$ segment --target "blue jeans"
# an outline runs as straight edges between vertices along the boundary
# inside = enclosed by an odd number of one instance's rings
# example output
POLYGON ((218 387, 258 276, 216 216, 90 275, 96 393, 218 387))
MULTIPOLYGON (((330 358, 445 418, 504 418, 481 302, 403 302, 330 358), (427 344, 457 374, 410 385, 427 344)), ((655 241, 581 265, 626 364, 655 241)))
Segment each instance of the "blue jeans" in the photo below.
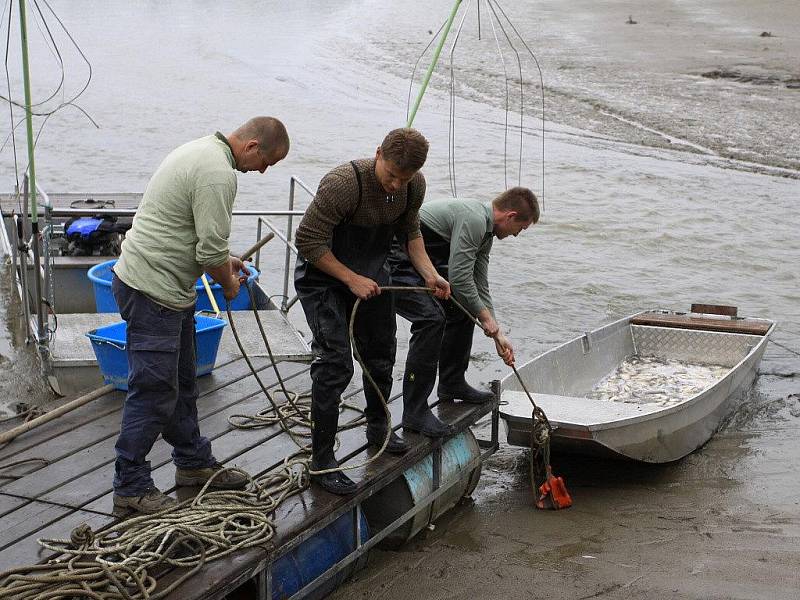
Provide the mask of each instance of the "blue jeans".
POLYGON ((196 378, 194 308, 177 311, 161 306, 142 293, 132 288, 115 276, 112 283, 112 290, 122 317, 127 323, 128 391, 124 405, 119 436, 115 446, 116 453, 115 474, 113 484, 115 493, 124 496, 142 496, 153 484, 150 462, 145 459, 160 434, 173 448, 172 457, 176 467, 189 469, 206 467, 215 463, 209 440, 200 435, 196 403, 198 396, 196 378))

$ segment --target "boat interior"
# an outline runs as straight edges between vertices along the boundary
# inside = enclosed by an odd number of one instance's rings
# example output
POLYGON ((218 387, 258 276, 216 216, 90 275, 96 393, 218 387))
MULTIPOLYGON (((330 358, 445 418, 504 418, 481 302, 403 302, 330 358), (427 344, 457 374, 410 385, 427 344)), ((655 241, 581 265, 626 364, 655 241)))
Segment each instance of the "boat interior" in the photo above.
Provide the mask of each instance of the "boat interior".
MULTIPOLYGON (((688 364, 722 366, 731 370, 764 342, 773 322, 760 319, 738 319, 692 313, 673 313, 666 311, 651 311, 622 319, 571 340, 541 355, 519 368, 521 378, 537 404, 543 408, 553 424, 566 423, 593 427, 663 411, 663 407, 657 404, 642 404, 604 401, 589 397, 598 383, 612 373, 624 362, 636 357, 651 358, 663 361, 673 360, 688 364)), ((531 405, 520 381, 511 375, 502 381, 503 417, 531 420, 531 405)))

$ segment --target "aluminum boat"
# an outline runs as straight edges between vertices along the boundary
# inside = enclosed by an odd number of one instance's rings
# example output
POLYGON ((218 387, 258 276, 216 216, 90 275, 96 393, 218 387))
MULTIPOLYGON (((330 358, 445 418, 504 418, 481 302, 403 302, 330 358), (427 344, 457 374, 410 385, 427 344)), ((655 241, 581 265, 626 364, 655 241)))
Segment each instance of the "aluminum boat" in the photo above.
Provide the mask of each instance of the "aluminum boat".
MULTIPOLYGON (((535 402, 543 409, 554 429, 552 441, 553 450, 660 463, 678 460, 705 444, 752 385, 775 322, 765 319, 736 317, 736 308, 693 305, 692 312, 683 313, 660 310, 637 313, 584 334, 544 353, 518 368, 520 376, 535 402), (597 386, 631 358, 714 366, 720 375, 700 391, 665 403, 608 400, 596 397, 597 386)), ((514 374, 501 381, 501 416, 506 423, 508 442, 513 445, 530 446, 531 402, 514 374)))

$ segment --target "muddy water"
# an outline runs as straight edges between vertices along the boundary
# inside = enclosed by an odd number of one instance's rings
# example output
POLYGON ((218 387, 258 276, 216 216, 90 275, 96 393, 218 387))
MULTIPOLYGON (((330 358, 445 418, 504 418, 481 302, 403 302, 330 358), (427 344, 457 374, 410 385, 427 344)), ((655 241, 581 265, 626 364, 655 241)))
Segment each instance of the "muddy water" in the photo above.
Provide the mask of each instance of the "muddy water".
MULTIPOLYGON (((520 362, 578 333, 644 307, 686 308, 692 300, 736 304, 743 314, 779 320, 776 341, 798 351, 800 308, 797 291, 800 92, 790 86, 798 74, 797 3, 663 1, 594 3, 553 1, 508 3, 507 11, 538 55, 548 95, 544 218, 517 239, 496 243, 490 273, 499 320, 514 342, 520 362), (744 79, 703 75, 714 71, 740 72, 744 79)), ((433 531, 398 553, 375 553, 370 569, 336 594, 336 598, 578 597, 795 598, 800 528, 798 358, 773 344, 765 356, 756 388, 731 421, 705 448, 674 465, 650 468, 556 457, 577 503, 568 512, 543 514, 531 509, 524 451, 506 446, 489 462, 473 503, 459 508, 433 531)), ((139 4, 117 1, 102 3, 56 1, 53 5, 93 63, 93 82, 81 103, 101 127, 96 129, 70 107, 50 119, 40 139, 37 170, 44 189, 70 191, 141 191, 163 156, 179 143, 218 129, 229 131, 251 115, 271 112, 284 120, 294 140, 289 158, 264 175, 241 175, 238 207, 284 208, 291 173, 313 186, 330 167, 353 157, 370 155, 387 129, 404 123, 408 72, 447 12, 449 2, 312 1, 300 3, 197 2, 189 9, 177 2, 139 4)), ((459 70, 455 144, 458 195, 488 199, 517 177, 514 131, 509 136, 508 169, 504 168, 504 95, 485 20, 479 42, 474 14, 466 21, 454 63, 459 70)), ((430 197, 449 195, 447 70, 440 70, 415 122, 433 144, 426 170, 430 197)), ((17 402, 30 366, 13 335, 1 334, 3 402, 17 402)), ((526 110, 522 183, 541 193, 541 139, 536 104, 526 110)), ((488 341, 477 336, 470 379, 480 385, 506 373, 488 341)), ((40 42, 32 47, 36 97, 47 96, 58 82, 56 63, 40 42)), ((68 91, 77 89, 86 71, 74 51, 64 50, 68 91)), ((12 154, 7 146, 0 154, 2 189, 14 187, 12 154)), ((236 222, 234 249, 252 242, 254 226, 236 222)), ((280 273, 266 265, 263 281, 278 290, 280 273)), ((526 98, 536 98, 536 77, 525 74, 526 98)), ((401 323, 401 357, 409 327, 401 323)), ((279 264, 274 246, 265 265, 279 264)))

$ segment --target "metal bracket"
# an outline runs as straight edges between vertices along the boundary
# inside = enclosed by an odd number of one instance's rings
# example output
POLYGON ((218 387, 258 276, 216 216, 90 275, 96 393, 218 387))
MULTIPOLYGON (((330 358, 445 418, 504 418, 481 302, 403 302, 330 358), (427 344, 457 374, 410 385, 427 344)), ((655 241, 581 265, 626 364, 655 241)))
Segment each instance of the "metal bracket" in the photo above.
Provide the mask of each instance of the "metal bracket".
POLYGON ((584 355, 591 351, 591 347, 590 332, 585 332, 581 339, 582 347, 584 355))

